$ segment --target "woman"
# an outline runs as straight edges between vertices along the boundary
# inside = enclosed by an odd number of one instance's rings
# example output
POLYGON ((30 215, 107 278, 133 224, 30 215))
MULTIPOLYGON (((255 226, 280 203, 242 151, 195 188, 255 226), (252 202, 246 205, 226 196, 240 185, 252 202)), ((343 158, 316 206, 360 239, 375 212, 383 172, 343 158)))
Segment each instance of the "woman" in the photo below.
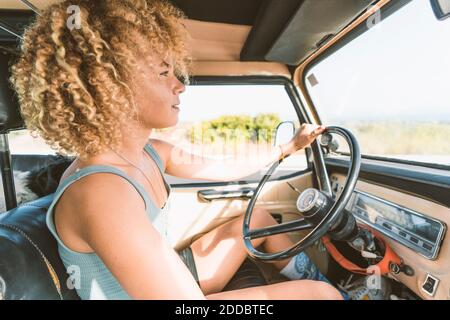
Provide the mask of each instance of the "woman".
MULTIPOLYGON (((190 60, 185 44, 186 33, 182 24, 183 14, 166 2, 147 0, 112 0, 104 1, 70 0, 48 7, 25 32, 21 57, 14 67, 12 80, 20 99, 22 114, 29 129, 43 137, 49 144, 62 153, 75 154, 77 158, 64 174, 47 215, 48 227, 58 241, 59 252, 67 269, 80 276, 80 283, 74 285, 81 298, 190 299, 275 299, 341 298, 338 291, 323 281, 299 280, 260 287, 224 292, 220 292, 247 256, 241 238, 242 218, 238 218, 211 231, 195 241, 186 251, 193 254, 198 276, 199 284, 171 247, 164 219, 170 207, 170 187, 163 178, 162 172, 187 178, 226 180, 247 175, 248 169, 240 167, 221 175, 224 170, 200 170, 220 165, 211 160, 200 158, 197 165, 175 162, 173 155, 185 152, 162 140, 147 140, 153 129, 169 127, 177 124, 179 97, 186 87, 179 79, 186 79, 190 60)), ((304 125, 292 141, 270 155, 267 164, 307 146, 323 131, 323 127, 304 125)), ((255 245, 261 245, 268 251, 277 251, 293 244, 286 234, 255 240, 255 245)), ((276 267, 293 280, 304 277, 296 268, 297 259, 276 262, 276 267)), ((266 210, 255 210, 251 228, 276 224, 266 210)))

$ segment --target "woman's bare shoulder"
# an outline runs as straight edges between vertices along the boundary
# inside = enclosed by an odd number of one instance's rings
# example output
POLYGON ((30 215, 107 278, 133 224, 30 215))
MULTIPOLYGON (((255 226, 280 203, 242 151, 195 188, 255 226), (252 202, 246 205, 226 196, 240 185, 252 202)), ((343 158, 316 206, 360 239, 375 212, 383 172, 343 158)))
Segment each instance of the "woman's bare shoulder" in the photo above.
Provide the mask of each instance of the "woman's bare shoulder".
MULTIPOLYGON (((80 196, 85 200, 97 199, 100 197, 113 198, 117 199, 116 195, 120 195, 119 199, 122 199, 126 196, 132 196, 134 189, 127 180, 120 176, 119 175, 106 172, 95 172, 78 179, 72 183, 64 193, 69 195, 78 201, 80 196)), ((61 177, 59 184, 60 184, 79 170, 94 165, 107 165, 123 171, 125 171, 123 167, 118 167, 117 164, 111 165, 104 159, 93 159, 88 162, 82 162, 78 159, 75 159, 69 167, 65 171, 61 177)))
MULTIPOLYGON (((145 206, 141 198, 136 193, 132 186, 120 176, 104 173, 98 173, 86 176, 74 182, 64 191, 55 207, 54 220, 59 235, 62 241, 71 249, 78 252, 93 252, 92 247, 88 244, 87 237, 87 232, 92 233, 96 233, 98 228, 102 228, 102 220, 109 221, 114 218, 117 212, 121 212, 128 211, 130 216, 141 211, 145 210, 145 206)), ((71 171, 66 171, 61 180, 62 181, 71 175, 71 171)))
POLYGON ((115 174, 107 173, 102 172, 88 175, 72 183, 64 192, 64 200, 69 203, 71 203, 79 209, 83 208, 87 209, 93 206, 97 206, 97 212, 101 212, 103 207, 116 206, 129 205, 145 207, 142 197, 138 194, 133 186, 124 178, 115 174))

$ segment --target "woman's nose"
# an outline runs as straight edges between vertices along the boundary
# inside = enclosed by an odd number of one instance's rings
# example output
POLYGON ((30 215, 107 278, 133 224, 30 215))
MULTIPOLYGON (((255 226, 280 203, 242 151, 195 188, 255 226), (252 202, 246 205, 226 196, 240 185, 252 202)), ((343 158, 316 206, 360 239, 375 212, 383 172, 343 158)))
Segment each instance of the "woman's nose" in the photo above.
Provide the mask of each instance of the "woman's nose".
POLYGON ((176 79, 176 83, 175 90, 177 94, 180 94, 184 92, 186 87, 184 83, 182 82, 177 78, 176 79))

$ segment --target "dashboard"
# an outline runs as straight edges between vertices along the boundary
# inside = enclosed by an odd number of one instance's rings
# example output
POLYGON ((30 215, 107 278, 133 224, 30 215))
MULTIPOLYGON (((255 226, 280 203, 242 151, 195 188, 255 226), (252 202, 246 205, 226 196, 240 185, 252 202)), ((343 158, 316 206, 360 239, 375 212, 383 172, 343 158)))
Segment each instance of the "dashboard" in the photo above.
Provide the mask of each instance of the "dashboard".
MULTIPOLYGON (((381 185, 372 183, 368 181, 358 180, 354 191, 347 205, 346 209, 354 215, 359 224, 368 226, 378 231, 384 239, 406 264, 413 269, 414 273, 411 277, 403 273, 388 275, 393 278, 406 286, 423 299, 450 299, 450 243, 447 230, 450 223, 450 208, 426 199, 381 185)), ((334 197, 339 194, 345 182, 345 175, 337 173, 333 173, 330 178, 331 185, 334 197)))
POLYGON ((347 206, 347 210, 353 213, 357 220, 366 224, 394 240, 415 251, 419 254, 428 259, 433 260, 437 258, 446 230, 446 225, 442 222, 436 219, 422 215, 422 214, 361 191, 355 190, 347 206))

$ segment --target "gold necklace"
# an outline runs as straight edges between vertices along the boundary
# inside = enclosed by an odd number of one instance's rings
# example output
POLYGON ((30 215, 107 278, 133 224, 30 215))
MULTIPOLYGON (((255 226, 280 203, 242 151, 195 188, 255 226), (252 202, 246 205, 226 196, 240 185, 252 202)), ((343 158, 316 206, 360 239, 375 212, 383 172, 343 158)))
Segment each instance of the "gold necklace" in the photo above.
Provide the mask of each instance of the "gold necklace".
MULTIPOLYGON (((137 165, 135 164, 131 161, 122 155, 115 151, 116 150, 111 149, 115 154, 132 166, 140 171, 145 178, 148 182, 153 191, 155 196, 157 195, 155 188, 152 182, 145 172, 146 171, 142 169, 137 165)), ((162 208, 159 209, 164 209, 165 206, 167 202, 165 203, 164 204, 162 208)), ((155 172, 155 171, 152 165, 152 171, 155 172)), ((145 152, 143 149, 143 153, 145 157, 145 152)))
MULTIPOLYGON (((165 182, 162 171, 160 170, 158 166, 154 160, 148 153, 144 151, 143 153, 145 158, 146 157, 150 158, 151 166, 152 171, 155 176, 160 176, 162 180, 163 183, 162 184, 158 184, 161 194, 166 194, 167 192, 166 185, 165 187, 165 182), (156 165, 158 169, 156 171, 155 167, 156 165)), ((168 197, 168 194, 167 195, 168 197)))

